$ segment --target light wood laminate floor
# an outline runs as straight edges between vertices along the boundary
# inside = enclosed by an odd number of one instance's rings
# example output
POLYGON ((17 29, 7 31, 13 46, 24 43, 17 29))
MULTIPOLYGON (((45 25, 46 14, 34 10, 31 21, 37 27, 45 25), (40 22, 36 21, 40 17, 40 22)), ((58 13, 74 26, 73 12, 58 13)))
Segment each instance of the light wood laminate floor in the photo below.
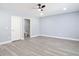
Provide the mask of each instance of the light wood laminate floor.
POLYGON ((17 41, 2 45, 0 45, 0 56, 79 56, 79 42, 77 41, 68 40, 60 39, 45 37, 36 37, 34 38, 22 40, 17 41))

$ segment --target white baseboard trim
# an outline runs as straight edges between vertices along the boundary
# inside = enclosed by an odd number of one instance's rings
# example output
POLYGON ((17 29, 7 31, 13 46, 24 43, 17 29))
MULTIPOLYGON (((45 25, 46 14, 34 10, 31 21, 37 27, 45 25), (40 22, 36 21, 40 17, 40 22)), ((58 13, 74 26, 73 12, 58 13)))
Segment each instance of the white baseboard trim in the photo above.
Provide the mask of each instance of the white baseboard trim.
POLYGON ((7 44, 7 43, 11 43, 13 41, 9 40, 11 41, 0 42, 0 45, 7 44))
MULTIPOLYGON (((0 42, 0 46, 1 45, 13 42, 13 41, 17 41, 15 40, 8 40, 10 41, 0 42)), ((19 40, 23 40, 25 39, 21 39, 19 40)))
POLYGON ((31 35, 31 39, 33 37, 37 37, 41 35, 33 35, 32 37, 31 35))
MULTIPOLYGON (((66 37, 63 37, 53 36, 41 34, 42 35, 35 35, 31 36, 31 38, 34 37, 42 36, 47 37, 56 38, 69 40, 79 41, 79 39, 75 39, 66 37)), ((11 41, 1 42, 0 41, 0 45, 7 44, 8 43, 10 43, 15 40, 9 40, 11 41)), ((25 39, 20 39, 23 40, 25 39)))
POLYGON ((69 40, 79 41, 79 39, 70 38, 66 37, 63 37, 53 36, 41 34, 41 36, 49 37, 56 38, 62 39, 69 40))

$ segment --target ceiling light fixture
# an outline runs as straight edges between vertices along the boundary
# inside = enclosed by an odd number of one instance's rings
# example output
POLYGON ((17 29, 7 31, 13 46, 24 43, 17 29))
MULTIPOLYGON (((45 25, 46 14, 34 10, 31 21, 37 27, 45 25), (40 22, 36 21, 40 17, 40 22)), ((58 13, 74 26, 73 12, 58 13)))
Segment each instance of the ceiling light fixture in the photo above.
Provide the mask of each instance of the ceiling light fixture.
POLYGON ((38 11, 41 11, 41 9, 38 9, 38 11))
POLYGON ((67 10, 67 8, 63 8, 63 10, 67 10))

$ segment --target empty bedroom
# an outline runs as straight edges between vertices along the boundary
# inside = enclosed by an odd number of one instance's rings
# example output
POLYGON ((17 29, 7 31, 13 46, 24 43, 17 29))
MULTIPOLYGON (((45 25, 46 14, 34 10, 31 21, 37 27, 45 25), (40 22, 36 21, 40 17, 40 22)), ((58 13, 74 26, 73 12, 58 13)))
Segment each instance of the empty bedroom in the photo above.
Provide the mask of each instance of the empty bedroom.
POLYGON ((79 56, 79 3, 0 3, 0 56, 79 56))

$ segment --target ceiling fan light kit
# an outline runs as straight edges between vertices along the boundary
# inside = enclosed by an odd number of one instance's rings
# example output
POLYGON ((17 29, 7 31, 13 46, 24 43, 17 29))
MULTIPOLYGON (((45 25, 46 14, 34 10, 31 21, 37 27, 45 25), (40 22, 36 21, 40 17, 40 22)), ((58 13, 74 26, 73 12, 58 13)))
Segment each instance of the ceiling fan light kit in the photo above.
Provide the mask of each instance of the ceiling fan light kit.
POLYGON ((44 9, 45 5, 40 4, 36 5, 39 7, 37 8, 41 10, 39 11, 43 11, 43 7, 44 9))
POLYGON ((40 15, 43 15, 42 11, 45 11, 43 10, 46 6, 41 4, 37 4, 38 8, 38 11, 41 11, 40 15))

